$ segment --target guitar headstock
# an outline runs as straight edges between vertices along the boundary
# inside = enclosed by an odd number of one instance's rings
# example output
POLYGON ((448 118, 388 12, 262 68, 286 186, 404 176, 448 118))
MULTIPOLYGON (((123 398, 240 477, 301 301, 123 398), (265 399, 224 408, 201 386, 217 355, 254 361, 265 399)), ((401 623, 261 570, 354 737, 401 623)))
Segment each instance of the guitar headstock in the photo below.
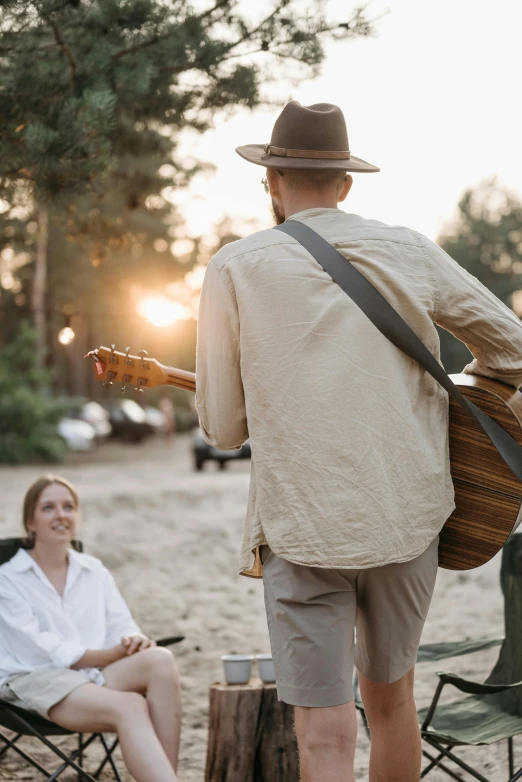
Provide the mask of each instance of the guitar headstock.
POLYGON ((95 374, 97 379, 103 382, 106 389, 114 383, 120 383, 122 392, 124 392, 128 384, 132 384, 138 392, 142 393, 144 388, 148 388, 164 384, 167 377, 167 373, 160 363, 154 358, 149 358, 146 351, 139 351, 137 355, 130 354, 130 347, 124 352, 116 351, 113 344, 110 349, 102 346, 89 352, 86 357, 92 358, 95 363, 95 374))

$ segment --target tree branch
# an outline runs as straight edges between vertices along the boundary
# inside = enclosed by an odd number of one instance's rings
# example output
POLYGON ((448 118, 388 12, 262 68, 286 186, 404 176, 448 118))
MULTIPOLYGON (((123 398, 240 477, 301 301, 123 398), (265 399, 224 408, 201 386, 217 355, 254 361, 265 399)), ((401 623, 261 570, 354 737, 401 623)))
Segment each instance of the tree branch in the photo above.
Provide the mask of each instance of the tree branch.
POLYGON ((261 21, 256 28, 248 31, 239 39, 227 47, 226 52, 230 51, 235 48, 246 40, 250 39, 254 35, 265 25, 270 21, 288 4, 287 0, 280 0, 280 1, 271 14, 261 21))
POLYGON ((178 32, 177 30, 172 30, 162 35, 156 35, 152 38, 146 41, 143 41, 128 48, 114 54, 111 59, 114 61, 126 55, 147 47, 154 45, 159 41, 167 39, 178 32))
MULTIPOLYGON (((276 42, 273 43, 273 48, 262 47, 254 50, 244 52, 234 53, 222 58, 221 62, 225 62, 231 59, 243 57, 261 52, 270 53, 276 56, 287 57, 289 56, 281 54, 278 50, 279 47, 297 43, 291 37, 289 39, 276 42)), ((346 29, 346 25, 337 23, 333 25, 323 27, 315 30, 309 33, 303 33, 303 37, 298 43, 304 43, 314 39, 317 35, 321 35, 325 33, 332 33, 340 29, 346 29)), ((251 31, 241 39, 232 44, 226 51, 230 51, 259 31, 260 27, 272 17, 267 17, 262 24, 255 29, 251 31)))
POLYGON ((47 22, 52 29, 56 40, 69 62, 72 74, 71 81, 72 87, 75 88, 76 81, 77 67, 71 48, 64 40, 57 25, 51 17, 46 14, 42 14, 43 19, 47 22))
POLYGON ((268 53, 275 54, 274 50, 264 48, 260 48, 243 52, 230 54, 230 55, 222 58, 221 62, 225 62, 229 60, 247 56, 263 52, 268 53))
MULTIPOLYGON (((55 48, 57 46, 56 42, 52 42, 54 43, 49 43, 24 52, 26 54, 30 54, 47 50, 51 48, 55 48)), ((12 46, 14 47, 0 49, 0 56, 6 55, 12 52, 19 52, 19 46, 12 46)))
MULTIPOLYGON (((126 55, 155 44, 160 41, 168 38, 177 33, 176 29, 162 35, 157 35, 146 41, 141 42, 117 53, 112 56, 113 61, 118 59, 126 55)), ((231 3, 232 0, 219 0, 215 5, 195 18, 199 20, 206 18, 212 14, 217 10, 231 3)))
POLYGON ((223 7, 230 4, 231 0, 219 0, 215 5, 198 16, 196 18, 200 20, 204 19, 212 15, 216 11, 223 7))

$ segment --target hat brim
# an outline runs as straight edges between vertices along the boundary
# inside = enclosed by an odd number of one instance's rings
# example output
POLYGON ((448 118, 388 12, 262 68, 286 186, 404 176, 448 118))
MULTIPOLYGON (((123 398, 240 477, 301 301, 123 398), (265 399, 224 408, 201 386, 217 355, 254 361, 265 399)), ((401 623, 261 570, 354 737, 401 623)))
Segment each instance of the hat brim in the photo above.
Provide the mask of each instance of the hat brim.
POLYGON ((265 152, 265 146, 261 144, 252 144, 237 147, 235 152, 249 162, 268 168, 285 169, 333 169, 363 173, 379 172, 381 169, 359 158, 352 156, 350 158, 338 160, 314 158, 299 158, 271 155, 267 156, 265 152))

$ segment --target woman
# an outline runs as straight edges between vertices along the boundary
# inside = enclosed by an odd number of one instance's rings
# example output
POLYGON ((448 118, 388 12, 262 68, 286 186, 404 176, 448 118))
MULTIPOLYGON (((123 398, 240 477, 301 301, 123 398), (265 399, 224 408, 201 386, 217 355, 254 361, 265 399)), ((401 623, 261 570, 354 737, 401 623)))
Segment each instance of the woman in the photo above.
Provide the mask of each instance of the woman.
POLYGON ((80 732, 114 732, 118 734, 125 763, 136 782, 175 782, 181 721, 180 682, 174 659, 168 650, 159 648, 140 632, 109 573, 99 560, 73 550, 70 546, 78 531, 79 501, 75 489, 64 478, 44 475, 29 488, 24 501, 23 521, 29 540, 30 549, 22 549, 8 562, 0 567, 0 697, 36 712, 69 730, 80 732))

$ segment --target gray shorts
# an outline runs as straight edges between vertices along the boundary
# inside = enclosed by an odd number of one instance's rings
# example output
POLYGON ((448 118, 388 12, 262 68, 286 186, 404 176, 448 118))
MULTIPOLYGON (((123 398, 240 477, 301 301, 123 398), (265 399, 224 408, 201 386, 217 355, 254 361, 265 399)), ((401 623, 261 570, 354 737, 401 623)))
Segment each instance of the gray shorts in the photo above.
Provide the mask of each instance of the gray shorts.
POLYGON ((85 684, 92 683, 92 679, 85 670, 75 670, 68 668, 61 669, 47 669, 12 675, 0 688, 0 698, 15 705, 38 714, 49 720, 49 711, 72 692, 85 684))
POLYGON ((277 556, 265 545, 261 550, 264 578, 265 604, 279 699, 291 705, 311 707, 322 707, 339 705, 353 700, 353 665, 367 678, 377 683, 390 683, 398 680, 414 667, 421 636, 434 589, 438 565, 438 536, 424 552, 413 560, 367 569, 326 569, 293 564, 277 556))

